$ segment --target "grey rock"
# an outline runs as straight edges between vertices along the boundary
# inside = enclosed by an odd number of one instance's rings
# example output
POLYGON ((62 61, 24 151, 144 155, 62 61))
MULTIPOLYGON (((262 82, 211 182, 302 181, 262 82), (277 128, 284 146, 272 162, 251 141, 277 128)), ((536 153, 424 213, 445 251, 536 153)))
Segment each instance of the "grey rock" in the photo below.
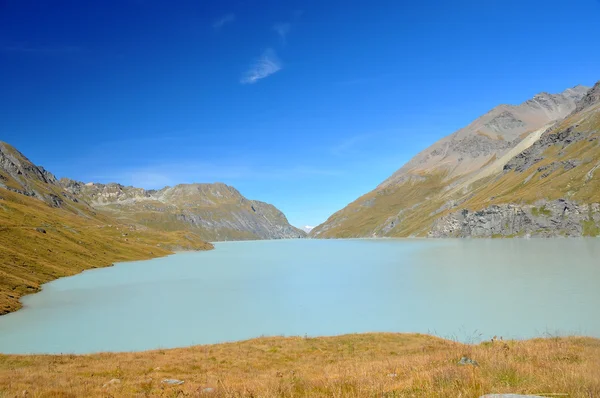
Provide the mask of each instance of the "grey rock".
POLYGON ((586 92, 585 96, 578 101, 576 108, 574 112, 579 112, 596 104, 600 103, 600 82, 597 82, 590 90, 586 92))
POLYGON ((459 361, 458 364, 461 365, 466 365, 479 366, 479 364, 474 360, 470 358, 466 357, 462 357, 459 361))
POLYGON ((475 136, 470 136, 457 140, 450 141, 449 150, 455 153, 467 156, 471 158, 476 158, 482 156, 487 156, 513 147, 517 142, 509 142, 504 140, 492 139, 490 137, 479 135, 473 135, 475 136))
MULTIPOLYGON (((535 164, 544 159, 543 153, 549 148, 557 145, 562 148, 573 143, 581 141, 589 138, 590 133, 577 130, 574 126, 561 130, 555 130, 551 129, 544 133, 541 138, 530 147, 509 161, 504 167, 505 172, 513 170, 517 172, 523 172, 527 170, 535 164)), ((570 164, 571 168, 577 165, 570 164)))
POLYGON ((509 129, 515 129, 523 127, 527 125, 521 120, 515 117, 512 113, 508 111, 504 111, 489 122, 484 125, 496 133, 500 133, 504 130, 509 129))
POLYGON ((165 384, 174 385, 180 385, 186 383, 182 380, 174 379, 163 379, 161 382, 165 384))
POLYGON ((208 388, 204 388, 201 390, 201 394, 211 394, 215 392, 215 389, 210 387, 206 387, 208 388))
POLYGON ((546 398, 541 396, 535 395, 528 395, 516 394, 512 394, 508 393, 510 394, 487 394, 479 397, 482 398, 546 398))
POLYGON ((74 202, 78 200, 68 193, 63 189, 54 175, 40 166, 35 165, 18 150, 6 143, 0 141, 0 187, 20 194, 41 200, 53 207, 65 207, 65 199, 74 202), (12 180, 10 184, 8 180, 12 180))
POLYGON ((553 201, 540 201, 533 205, 522 205, 512 204, 494 205, 479 211, 474 212, 464 209, 454 212, 435 221, 433 226, 428 235, 435 238, 446 237, 478 237, 482 238, 499 237, 531 236, 536 237, 555 237, 562 236, 581 237, 584 233, 584 223, 593 223, 600 226, 600 203, 581 204, 565 199, 561 199, 553 201))
POLYGON ((103 385, 103 388, 106 388, 111 386, 116 385, 121 383, 121 380, 116 378, 112 379, 103 385))

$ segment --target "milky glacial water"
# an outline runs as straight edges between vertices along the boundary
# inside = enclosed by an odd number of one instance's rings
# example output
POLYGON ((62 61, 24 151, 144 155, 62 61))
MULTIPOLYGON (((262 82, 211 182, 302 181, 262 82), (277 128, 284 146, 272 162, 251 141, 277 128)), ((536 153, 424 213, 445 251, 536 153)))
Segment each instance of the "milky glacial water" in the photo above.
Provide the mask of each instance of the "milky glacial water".
POLYGON ((42 292, 23 298, 25 309, 0 317, 0 353, 86 353, 104 351, 133 351, 240 340, 266 335, 305 336, 335 335, 360 332, 422 332, 467 342, 477 342, 495 335, 510 338, 573 334, 600 337, 600 239, 509 240, 290 240, 217 243, 213 251, 182 253, 154 260, 118 264, 113 267, 92 270, 46 284, 42 292))

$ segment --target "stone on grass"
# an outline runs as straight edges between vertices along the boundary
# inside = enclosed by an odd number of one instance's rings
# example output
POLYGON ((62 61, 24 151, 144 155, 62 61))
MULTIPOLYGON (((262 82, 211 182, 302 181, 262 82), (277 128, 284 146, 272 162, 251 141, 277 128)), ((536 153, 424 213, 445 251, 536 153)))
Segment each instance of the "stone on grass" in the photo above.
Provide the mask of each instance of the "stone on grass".
POLYGON ((543 398, 545 397, 534 395, 529 395, 513 394, 507 393, 509 394, 489 394, 481 396, 480 398, 543 398))
POLYGON ((175 385, 180 385, 184 383, 184 381, 176 379, 164 379, 163 378, 162 383, 166 384, 175 385))
POLYGON ((458 363, 460 365, 466 365, 479 366, 479 364, 474 360, 470 358, 466 357, 462 357, 458 363))
POLYGON ((115 379, 112 379, 103 385, 103 388, 106 388, 113 385, 120 384, 121 382, 121 380, 119 379, 113 378, 115 379))

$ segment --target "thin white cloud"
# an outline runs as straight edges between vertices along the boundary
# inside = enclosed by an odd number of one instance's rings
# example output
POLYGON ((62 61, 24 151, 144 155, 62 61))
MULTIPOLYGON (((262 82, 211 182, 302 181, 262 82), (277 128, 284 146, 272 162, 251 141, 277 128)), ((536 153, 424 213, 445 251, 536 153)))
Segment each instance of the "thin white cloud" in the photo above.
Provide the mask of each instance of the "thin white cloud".
POLYGON ((291 29, 291 23, 287 22, 283 23, 278 23, 273 26, 273 30, 277 33, 284 44, 286 43, 286 39, 291 29))
POLYGON ((281 62, 273 49, 267 49, 256 61, 243 76, 240 81, 243 84, 253 84, 260 80, 265 78, 281 70, 282 66, 281 62))
POLYGON ((235 18, 235 14, 227 14, 216 20, 213 24, 213 28, 215 29, 219 29, 223 27, 224 25, 229 24, 235 21, 236 17, 235 18))
POLYGON ((363 134, 352 136, 341 142, 337 145, 331 148, 331 153, 335 156, 346 156, 355 155, 361 145, 373 135, 371 134, 363 134))

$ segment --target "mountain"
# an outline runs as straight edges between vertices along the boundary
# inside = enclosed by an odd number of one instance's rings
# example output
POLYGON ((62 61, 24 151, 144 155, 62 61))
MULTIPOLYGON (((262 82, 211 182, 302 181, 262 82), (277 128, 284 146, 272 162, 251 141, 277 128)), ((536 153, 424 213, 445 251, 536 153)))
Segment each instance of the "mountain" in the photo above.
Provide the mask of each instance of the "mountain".
POLYGON ((302 238, 306 236, 305 232, 290 225, 284 214, 272 205, 259 201, 246 199, 234 188, 223 183, 207 184, 183 184, 158 190, 145 190, 140 188, 128 187, 113 183, 109 184, 82 183, 67 179, 61 179, 60 183, 71 195, 90 204, 96 210, 126 222, 166 231, 193 231, 207 241, 259 239, 302 238))
POLYGON ((107 266, 115 262, 146 259, 170 254, 177 250, 210 250, 212 246, 193 232, 171 231, 160 231, 137 225, 124 223, 98 212, 90 206, 62 188, 55 176, 41 167, 35 165, 21 153, 10 145, 0 141, 0 315, 16 310, 21 306, 19 299, 23 295, 39 291, 41 284, 63 276, 73 275, 86 269, 107 266))
POLYGON ((599 83, 591 89, 578 85, 559 94, 542 93, 519 105, 500 105, 465 127, 442 139, 420 153, 376 188, 331 216, 328 220, 311 231, 310 236, 321 238, 345 237, 410 236, 452 237, 549 236, 565 235, 570 236, 597 235, 600 218, 600 174, 595 172, 600 166, 600 150, 597 139, 600 132, 599 83))
POLYGON ((146 259, 170 254, 178 250, 207 250, 213 247, 207 240, 287 238, 285 237, 304 237, 306 233, 289 225, 284 215, 272 205, 244 198, 237 190, 224 184, 203 184, 181 185, 156 191, 151 191, 114 184, 84 184, 68 179, 58 180, 53 174, 34 164, 15 148, 4 142, 0 142, 0 315, 16 310, 21 306, 19 297, 38 291, 43 283, 91 268, 108 266, 115 262, 146 259))

